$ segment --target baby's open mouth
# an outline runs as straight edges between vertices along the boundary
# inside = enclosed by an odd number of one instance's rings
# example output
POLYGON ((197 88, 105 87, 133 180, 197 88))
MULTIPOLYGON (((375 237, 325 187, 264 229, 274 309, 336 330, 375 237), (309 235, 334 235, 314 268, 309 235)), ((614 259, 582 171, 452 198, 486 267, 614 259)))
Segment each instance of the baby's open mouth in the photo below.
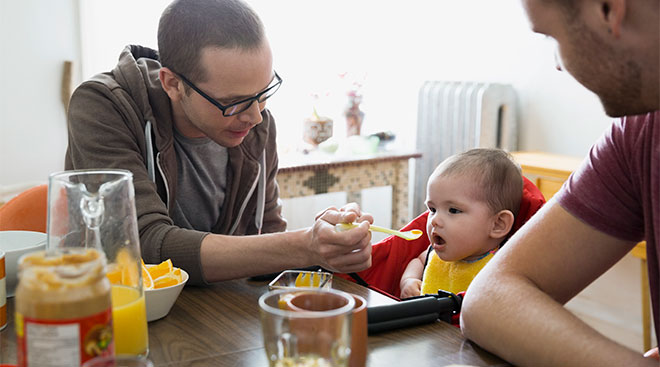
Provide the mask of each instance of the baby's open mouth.
POLYGON ((432 235, 432 243, 434 244, 441 245, 445 244, 445 240, 440 236, 434 233, 432 235))

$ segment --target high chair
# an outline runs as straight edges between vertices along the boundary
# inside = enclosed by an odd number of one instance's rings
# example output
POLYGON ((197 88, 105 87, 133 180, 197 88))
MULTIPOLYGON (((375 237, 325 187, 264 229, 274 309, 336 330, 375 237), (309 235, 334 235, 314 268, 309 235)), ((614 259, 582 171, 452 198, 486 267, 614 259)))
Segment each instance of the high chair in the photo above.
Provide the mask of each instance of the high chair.
POLYGON ((48 184, 43 184, 28 189, 20 193, 16 196, 0 207, 0 231, 13 230, 20 230, 41 232, 46 233, 47 225, 47 206, 48 184))

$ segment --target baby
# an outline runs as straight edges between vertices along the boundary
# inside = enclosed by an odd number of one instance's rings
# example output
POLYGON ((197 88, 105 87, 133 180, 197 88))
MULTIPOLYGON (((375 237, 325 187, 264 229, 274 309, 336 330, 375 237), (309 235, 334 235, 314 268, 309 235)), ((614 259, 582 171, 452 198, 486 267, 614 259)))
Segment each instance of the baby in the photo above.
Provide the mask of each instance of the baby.
POLYGON ((477 148, 449 157, 436 168, 428 180, 426 205, 429 211, 427 222, 427 232, 431 245, 408 264, 400 282, 401 299, 430 293, 435 294, 440 289, 456 293, 466 290, 471 281, 507 239, 520 206, 523 187, 521 169, 508 153, 500 149, 477 148))

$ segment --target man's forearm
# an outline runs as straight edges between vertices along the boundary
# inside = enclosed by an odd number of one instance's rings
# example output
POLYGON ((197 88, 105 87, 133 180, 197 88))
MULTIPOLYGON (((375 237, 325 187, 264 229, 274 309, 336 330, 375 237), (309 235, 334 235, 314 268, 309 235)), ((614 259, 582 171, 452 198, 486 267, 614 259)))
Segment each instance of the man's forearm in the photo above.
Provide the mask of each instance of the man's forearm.
POLYGON ((657 366, 655 362, 606 338, 580 320, 529 281, 524 279, 496 274, 498 276, 482 278, 471 286, 464 301, 461 316, 462 329, 466 337, 515 365, 530 366, 550 365, 555 366, 657 366))
POLYGON ((307 246, 312 239, 309 228, 295 231, 266 234, 255 236, 229 236, 213 234, 207 235, 202 242, 201 249, 201 266, 206 281, 211 282, 233 279, 280 271, 284 269, 308 266, 313 265, 313 258, 307 246))

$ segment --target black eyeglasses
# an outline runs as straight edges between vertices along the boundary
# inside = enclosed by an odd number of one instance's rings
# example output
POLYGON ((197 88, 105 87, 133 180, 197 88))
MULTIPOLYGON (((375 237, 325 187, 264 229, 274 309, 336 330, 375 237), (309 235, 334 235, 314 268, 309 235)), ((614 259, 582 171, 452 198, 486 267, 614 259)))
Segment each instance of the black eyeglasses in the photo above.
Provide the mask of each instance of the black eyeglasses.
POLYGON ((275 72, 275 83, 271 85, 261 92, 254 96, 230 104, 226 106, 223 105, 202 91, 184 76, 181 74, 173 72, 178 76, 189 86, 199 94, 223 112, 223 116, 227 117, 235 115, 245 111, 250 108, 253 102, 263 103, 275 93, 279 88, 282 82, 281 77, 275 72))

